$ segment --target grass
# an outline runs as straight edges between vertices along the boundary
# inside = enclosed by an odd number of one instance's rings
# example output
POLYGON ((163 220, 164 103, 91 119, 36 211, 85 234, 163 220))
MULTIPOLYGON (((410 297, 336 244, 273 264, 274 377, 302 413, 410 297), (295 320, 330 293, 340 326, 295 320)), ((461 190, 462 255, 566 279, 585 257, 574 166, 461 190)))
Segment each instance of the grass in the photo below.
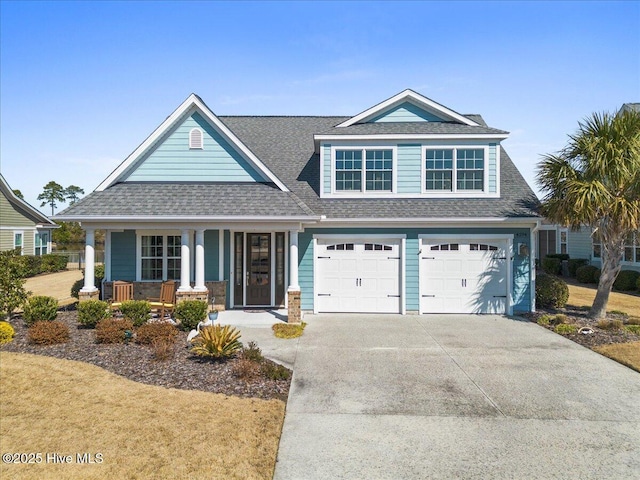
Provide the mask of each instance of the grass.
POLYGON ((300 337, 303 333, 304 329, 307 324, 304 321, 299 324, 291 324, 281 323, 275 324, 271 327, 276 337, 279 338, 288 339, 300 337))
POLYGON ((593 350, 635 370, 640 372, 640 342, 631 342, 629 343, 612 344, 594 347, 593 350))
MULTIPOLYGON (((627 313, 640 311, 640 296, 633 295, 617 292, 611 292, 607 306, 608 310, 627 313)), ((569 296, 568 305, 579 307, 591 307, 596 293, 596 286, 591 286, 568 284, 569 296)))
POLYGON ((205 392, 170 389, 136 383, 89 364, 35 355, 0 352, 0 410, 2 417, 0 424, 0 449, 1 453, 20 452, 54 452, 75 457, 76 453, 102 453, 103 463, 90 465, 61 465, 44 463, 33 465, 0 464, 0 476, 3 480, 20 479, 187 478, 233 478, 270 479, 273 474, 279 438, 284 417, 285 403, 275 400, 243 399, 205 392))

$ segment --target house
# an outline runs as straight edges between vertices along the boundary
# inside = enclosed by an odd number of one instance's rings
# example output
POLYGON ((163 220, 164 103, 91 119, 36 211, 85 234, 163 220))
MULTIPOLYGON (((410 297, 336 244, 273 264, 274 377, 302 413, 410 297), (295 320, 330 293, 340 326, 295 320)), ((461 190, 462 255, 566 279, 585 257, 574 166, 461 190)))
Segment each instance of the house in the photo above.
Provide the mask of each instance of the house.
MULTIPOLYGON (((555 253, 568 254, 571 259, 585 259, 591 265, 601 268, 601 244, 597 235, 589 226, 582 226, 579 230, 575 230, 543 220, 537 234, 537 259, 541 261, 546 255, 555 253)), ((628 237, 624 249, 622 264, 622 269, 640 271, 640 231, 628 237)), ((619 112, 630 111, 640 111, 640 103, 624 103, 619 112)))
POLYGON ((509 132, 489 127, 479 115, 463 115, 412 90, 406 90, 354 116, 216 116, 196 94, 191 95, 89 195, 56 216, 61 220, 81 222, 87 233, 87 266, 82 296, 96 296, 92 260, 94 230, 105 229, 105 291, 112 280, 132 280, 140 293, 166 279, 179 279, 178 298, 216 297, 215 303, 226 308, 287 306, 290 320, 297 321, 301 312, 461 313, 508 313, 534 310, 534 260, 537 199, 501 145, 509 132))
POLYGON ((5 251, 20 248, 22 255, 43 255, 51 252, 51 233, 53 229, 58 228, 57 224, 23 200, 15 195, 3 176, 0 173, 0 251, 5 251))

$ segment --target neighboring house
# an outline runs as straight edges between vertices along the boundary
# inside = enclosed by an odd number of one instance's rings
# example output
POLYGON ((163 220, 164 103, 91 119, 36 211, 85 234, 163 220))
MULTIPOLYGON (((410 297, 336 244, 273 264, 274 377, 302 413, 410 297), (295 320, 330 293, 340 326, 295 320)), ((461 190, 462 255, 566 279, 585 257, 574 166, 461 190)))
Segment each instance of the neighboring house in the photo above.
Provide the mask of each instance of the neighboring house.
MULTIPOLYGON (((576 231, 543 220, 542 224, 538 232, 537 247, 537 259, 542 259, 548 254, 564 253, 569 254, 570 258, 587 260, 589 264, 599 267, 601 266, 601 245, 597 234, 592 236, 592 228, 585 226, 576 231)), ((622 265, 622 270, 633 270, 640 271, 640 231, 627 238, 622 265)), ((640 103, 625 103, 619 111, 640 111, 640 103)))
POLYGON ((51 231, 59 227, 45 215, 15 195, 3 176, 0 173, 0 250, 4 251, 20 247, 22 255, 43 255, 51 252, 51 231))
POLYGON ((479 115, 463 115, 408 89, 354 116, 216 116, 197 95, 190 95, 145 141, 90 194, 56 216, 59 220, 80 221, 87 232, 87 268, 83 296, 96 295, 91 259, 94 229, 106 229, 105 281, 134 280, 137 288, 167 279, 179 279, 178 297, 188 298, 211 291, 226 308, 288 306, 290 318, 298 319, 300 310, 314 312, 457 313, 509 313, 534 309, 534 262, 535 230, 539 223, 537 199, 500 144, 509 133, 487 126, 479 115))

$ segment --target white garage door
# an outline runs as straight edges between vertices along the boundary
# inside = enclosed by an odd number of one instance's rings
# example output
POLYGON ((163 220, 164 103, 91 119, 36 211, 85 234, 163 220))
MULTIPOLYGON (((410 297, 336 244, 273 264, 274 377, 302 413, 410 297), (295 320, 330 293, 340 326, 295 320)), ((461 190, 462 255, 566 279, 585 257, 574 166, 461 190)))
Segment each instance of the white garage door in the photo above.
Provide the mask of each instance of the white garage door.
POLYGON ((319 312, 401 313, 400 264, 400 240, 342 240, 318 239, 316 251, 316 277, 315 294, 316 308, 319 312))
POLYGON ((421 293, 421 313, 507 313, 507 271, 507 242, 503 240, 493 240, 472 241, 468 243, 460 243, 454 240, 448 241, 423 240, 420 257, 421 293))

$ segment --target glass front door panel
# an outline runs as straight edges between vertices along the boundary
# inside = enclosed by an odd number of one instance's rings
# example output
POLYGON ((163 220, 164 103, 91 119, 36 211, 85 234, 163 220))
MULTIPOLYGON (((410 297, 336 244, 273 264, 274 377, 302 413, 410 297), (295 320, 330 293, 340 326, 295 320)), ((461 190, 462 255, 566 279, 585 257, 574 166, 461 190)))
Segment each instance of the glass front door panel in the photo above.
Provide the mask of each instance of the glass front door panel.
POLYGON ((271 234, 247 234, 247 296, 246 301, 247 305, 271 305, 271 234))

